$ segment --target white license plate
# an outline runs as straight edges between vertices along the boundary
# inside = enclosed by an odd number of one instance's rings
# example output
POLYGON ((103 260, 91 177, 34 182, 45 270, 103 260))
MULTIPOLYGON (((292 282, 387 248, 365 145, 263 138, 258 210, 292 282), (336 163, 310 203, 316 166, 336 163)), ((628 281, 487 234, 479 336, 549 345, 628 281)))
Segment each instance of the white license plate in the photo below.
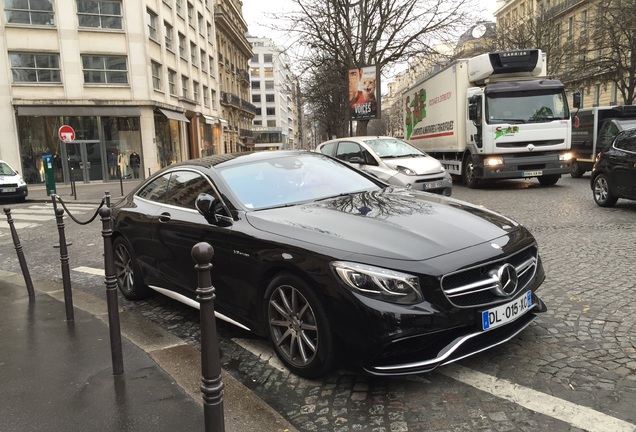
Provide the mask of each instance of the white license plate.
POLYGON ((0 188, 0 192, 8 193, 13 192, 17 191, 16 190, 15 188, 2 188, 1 190, 0 188))
POLYGON ((543 174, 541 170, 537 170, 539 171, 522 171, 522 176, 525 177, 531 177, 540 176, 543 174))
POLYGON ((527 291, 527 293, 510 302, 482 312, 482 326, 483 330, 489 330, 498 327, 514 320, 528 311, 532 305, 531 291, 527 291))
POLYGON ((424 183, 424 190, 433 189, 439 188, 442 187, 442 183, 440 182, 432 182, 428 183, 424 183))

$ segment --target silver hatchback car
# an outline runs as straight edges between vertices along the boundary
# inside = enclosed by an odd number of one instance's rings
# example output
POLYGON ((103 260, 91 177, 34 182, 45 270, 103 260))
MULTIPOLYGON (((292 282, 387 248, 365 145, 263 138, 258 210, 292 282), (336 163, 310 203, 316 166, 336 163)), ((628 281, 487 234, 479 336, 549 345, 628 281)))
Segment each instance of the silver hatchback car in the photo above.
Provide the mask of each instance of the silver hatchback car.
POLYGON ((353 137, 340 138, 324 142, 317 147, 315 151, 340 159, 393 185, 450 196, 452 192, 452 179, 450 174, 444 169, 439 161, 401 139, 384 136, 359 136, 353 137))

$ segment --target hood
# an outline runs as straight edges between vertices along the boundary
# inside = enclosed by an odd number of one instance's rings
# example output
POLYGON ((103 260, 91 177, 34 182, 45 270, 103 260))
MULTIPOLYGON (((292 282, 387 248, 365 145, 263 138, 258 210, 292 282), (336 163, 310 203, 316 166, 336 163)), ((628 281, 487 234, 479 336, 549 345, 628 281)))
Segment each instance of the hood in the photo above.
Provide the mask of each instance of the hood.
POLYGON ((442 171, 441 163, 435 158, 428 156, 421 156, 419 157, 389 158, 381 159, 385 164, 395 170, 397 170, 397 166, 401 166, 413 170, 417 175, 434 174, 442 171))
POLYGON ((389 188, 378 191, 359 193, 308 204, 249 212, 245 215, 247 220, 256 229, 290 239, 340 250, 344 253, 368 255, 390 259, 413 260, 423 260, 483 243, 505 235, 519 228, 518 224, 510 219, 488 210, 457 200, 396 188, 389 188))

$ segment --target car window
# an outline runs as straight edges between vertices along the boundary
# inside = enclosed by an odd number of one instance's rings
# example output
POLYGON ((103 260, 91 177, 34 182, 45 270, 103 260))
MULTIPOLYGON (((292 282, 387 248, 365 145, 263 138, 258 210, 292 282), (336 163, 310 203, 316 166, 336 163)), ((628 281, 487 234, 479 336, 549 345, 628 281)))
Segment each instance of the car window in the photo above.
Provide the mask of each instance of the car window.
POLYGON ((336 143, 329 143, 320 147, 320 152, 324 154, 331 155, 333 154, 334 146, 335 148, 336 143))
POLYGON ((631 152, 636 152, 636 129, 633 129, 619 135, 615 141, 614 146, 619 149, 631 152))
POLYGON ((358 144, 353 142, 343 141, 338 144, 336 155, 336 158, 348 162, 354 157, 364 158, 363 157, 362 147, 358 144))
POLYGON ((139 197, 158 202, 162 202, 164 201, 169 181, 170 174, 166 174, 157 178, 148 184, 136 194, 139 196, 139 197))
POLYGON ((196 210, 196 199, 200 193, 205 193, 216 196, 210 184, 202 174, 191 171, 174 171, 171 175, 168 187, 163 201, 167 204, 196 210))
POLYGON ((600 133, 600 139, 601 147, 606 147, 610 146, 612 142, 618 133, 619 131, 618 127, 614 124, 608 121, 603 127, 600 133))

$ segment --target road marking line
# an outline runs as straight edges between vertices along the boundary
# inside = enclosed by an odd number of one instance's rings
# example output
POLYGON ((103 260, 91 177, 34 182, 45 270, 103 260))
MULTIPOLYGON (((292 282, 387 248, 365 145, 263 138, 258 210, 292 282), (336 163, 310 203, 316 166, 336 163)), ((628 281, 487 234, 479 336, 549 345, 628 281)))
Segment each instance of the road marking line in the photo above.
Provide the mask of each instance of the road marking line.
MULTIPOLYGON (((41 225, 36 223, 32 223, 20 222, 14 221, 14 227, 17 229, 34 228, 39 226, 41 225)), ((9 229, 10 228, 7 220, 0 220, 0 228, 5 228, 9 229)))
POLYGON ((578 405, 550 395, 524 387, 506 380, 494 377, 459 365, 453 364, 436 369, 436 372, 496 396, 510 401, 531 410, 568 423, 575 427, 591 432, 636 432, 636 425, 621 420, 584 406, 578 405))
POLYGON ((10 214, 12 215, 12 219, 16 221, 18 220, 25 221, 46 221, 55 219, 55 214, 51 215, 47 215, 21 214, 13 214, 13 212, 10 214))
POLYGON ((105 270, 103 269, 81 266, 71 269, 74 271, 90 274, 100 276, 105 276, 105 270))

